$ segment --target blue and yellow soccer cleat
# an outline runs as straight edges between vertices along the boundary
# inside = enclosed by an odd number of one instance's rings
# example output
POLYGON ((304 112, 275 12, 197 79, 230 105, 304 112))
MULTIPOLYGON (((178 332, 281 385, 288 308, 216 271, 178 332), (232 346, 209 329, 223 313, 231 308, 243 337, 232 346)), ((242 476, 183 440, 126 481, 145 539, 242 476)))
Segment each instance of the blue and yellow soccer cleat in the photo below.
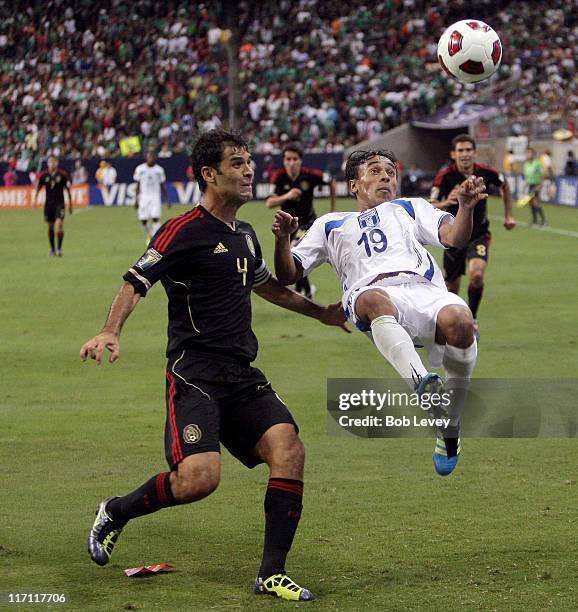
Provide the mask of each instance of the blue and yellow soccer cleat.
POLYGON ((315 599, 314 595, 309 590, 299 586, 285 574, 275 574, 265 579, 258 577, 255 583, 255 594, 262 595, 269 595, 283 599, 293 601, 310 601, 315 599))
POLYGON ((96 518, 89 534, 88 541, 88 549, 91 559, 96 563, 102 566, 108 564, 116 541, 126 523, 114 520, 107 511, 106 504, 117 497, 109 497, 102 501, 99 505, 96 512, 96 518))
POLYGON ((436 435, 436 442, 433 457, 434 466, 437 473, 442 476, 446 476, 452 473, 458 463, 461 450, 461 442, 459 436, 457 439, 457 443, 456 454, 448 458, 448 454, 445 441, 443 435, 438 431, 436 435))

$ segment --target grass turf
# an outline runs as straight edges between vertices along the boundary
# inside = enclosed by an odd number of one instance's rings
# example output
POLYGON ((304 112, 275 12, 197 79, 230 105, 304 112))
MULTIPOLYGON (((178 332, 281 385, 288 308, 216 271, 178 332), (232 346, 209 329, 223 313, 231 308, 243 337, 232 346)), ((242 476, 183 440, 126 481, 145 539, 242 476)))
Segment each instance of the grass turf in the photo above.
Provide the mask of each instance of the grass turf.
MULTIPOLYGON (((166 299, 159 286, 141 303, 124 328, 121 360, 112 366, 79 363, 79 346, 99 329, 122 274, 144 250, 144 237, 130 208, 80 210, 67 220, 63 259, 50 259, 40 210, 2 211, 4 291, 0 294, 3 384, 0 391, 2 486, 0 510, 0 591, 68 592, 71 610, 262 610, 300 605, 252 596, 251 588, 260 560, 263 520, 262 501, 267 475, 264 466, 248 472, 224 452, 222 484, 215 494, 195 505, 170 509, 130 523, 121 537, 110 564, 103 569, 91 563, 86 552, 86 538, 97 502, 107 495, 126 493, 165 467, 163 450, 166 299), (143 579, 126 579, 121 568, 166 561, 176 566, 174 573, 143 579)), ((392 371, 360 333, 348 335, 254 298, 254 327, 261 345, 258 363, 296 416, 308 451, 304 514, 288 564, 291 576, 317 594, 316 610, 431 610, 436 608, 478 610, 572 610, 577 600, 572 535, 576 533, 576 440, 466 440, 459 468, 448 480, 435 475, 431 464, 432 440, 368 440, 328 437, 325 424, 325 384, 328 377, 392 377, 392 371)), ((539 378, 575 377, 578 352, 575 334, 578 293, 575 281, 576 237, 521 227, 506 233, 494 219, 492 249, 480 319, 482 339, 476 377, 539 378)), ((254 224, 268 259, 272 264, 271 213, 253 202, 240 215, 254 224)), ((341 296, 332 271, 326 267, 312 274, 320 302, 337 301, 341 296)), ((552 227, 578 232, 577 210, 550 206, 545 209, 552 227)), ((175 206, 168 214, 180 214, 185 209, 175 206)), ((492 213, 500 214, 499 204, 492 202, 492 213)))

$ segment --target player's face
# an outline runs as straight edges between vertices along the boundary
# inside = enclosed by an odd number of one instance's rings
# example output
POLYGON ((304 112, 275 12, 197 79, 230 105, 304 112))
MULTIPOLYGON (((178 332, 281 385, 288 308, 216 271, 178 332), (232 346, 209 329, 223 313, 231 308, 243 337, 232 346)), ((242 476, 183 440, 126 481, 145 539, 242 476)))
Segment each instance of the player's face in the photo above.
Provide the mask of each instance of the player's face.
POLYGON ((387 158, 382 156, 375 156, 359 166, 357 170, 357 178, 350 181, 350 189, 357 197, 359 208, 363 210, 374 207, 384 202, 395 199, 397 191, 397 177, 395 164, 387 158))
POLYGON ((451 157, 456 163, 459 171, 472 171, 475 159, 475 149, 472 143, 468 142, 458 142, 452 152, 451 150, 451 157))
POLYGON ((57 169, 58 163, 57 159, 53 157, 49 157, 47 161, 47 166, 48 170, 50 173, 54 173, 57 169))
POLYGON ((299 175, 301 171, 302 165, 302 160, 298 154, 291 151, 286 151, 283 157, 283 163, 285 169, 289 175, 295 177, 299 175))
POLYGON ((219 172, 215 174, 215 181, 214 185, 224 199, 232 200, 238 203, 243 203, 249 201, 253 196, 253 189, 252 185, 254 176, 254 172, 253 161, 248 151, 237 147, 232 147, 227 145, 224 150, 223 157, 219 167, 219 172))
POLYGON ((155 156, 154 152, 147 152, 146 159, 147 164, 150 166, 154 165, 155 161, 155 156))

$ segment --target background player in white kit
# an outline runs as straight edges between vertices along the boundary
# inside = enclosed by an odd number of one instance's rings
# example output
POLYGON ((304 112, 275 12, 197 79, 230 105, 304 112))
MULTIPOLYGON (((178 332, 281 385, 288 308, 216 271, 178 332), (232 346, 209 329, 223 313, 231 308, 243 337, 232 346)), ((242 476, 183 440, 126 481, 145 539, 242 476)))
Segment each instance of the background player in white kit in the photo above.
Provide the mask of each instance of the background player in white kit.
MULTIPOLYGON (((346 176, 350 190, 358 200, 359 212, 329 213, 317 219, 303 239, 291 251, 289 237, 299 223, 297 219, 282 211, 277 212, 273 230, 276 237, 275 254, 276 275, 281 283, 290 284, 325 262, 329 262, 339 276, 344 292, 342 303, 346 315, 361 331, 368 332, 379 351, 418 394, 439 390, 440 378, 436 373, 428 373, 414 347, 414 341, 425 346, 429 354, 430 366, 443 366, 447 375, 446 386, 460 388, 469 381, 476 361, 477 349, 471 312, 463 300, 447 290, 440 269, 423 245, 463 247, 468 241, 472 233, 473 211, 476 203, 487 196, 483 179, 473 176, 463 183, 458 192, 459 209, 455 217, 420 198, 395 198, 397 187, 396 158, 392 152, 380 151, 355 151, 346 162, 346 176)), ((451 473, 459 460, 459 416, 447 430, 437 432, 434 460, 436 471, 443 476, 451 473)))
POLYGON ((151 239, 160 227, 161 209, 162 200, 161 195, 168 202, 166 186, 166 177, 164 169, 156 163, 156 153, 152 150, 148 150, 146 156, 146 162, 136 167, 133 178, 137 182, 136 203, 135 207, 138 209, 138 218, 141 222, 147 235, 147 241, 151 239))

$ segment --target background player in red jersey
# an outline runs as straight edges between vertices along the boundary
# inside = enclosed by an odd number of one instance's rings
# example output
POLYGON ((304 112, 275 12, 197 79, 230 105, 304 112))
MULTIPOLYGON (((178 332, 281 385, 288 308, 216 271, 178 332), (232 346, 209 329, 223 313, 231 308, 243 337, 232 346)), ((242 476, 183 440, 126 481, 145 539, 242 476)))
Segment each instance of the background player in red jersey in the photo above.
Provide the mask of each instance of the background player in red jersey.
POLYGON ((44 187, 46 191, 46 197, 44 209, 44 218, 48 225, 48 236, 50 244, 49 256, 62 256, 62 246, 64 234, 64 227, 65 207, 64 192, 68 193, 69 207, 69 211, 71 215, 73 210, 71 193, 69 187, 70 180, 68 174, 62 170, 58 168, 58 159, 54 156, 49 156, 47 163, 47 172, 42 173, 39 178, 36 191, 34 197, 34 206, 36 207, 40 190, 44 187), (55 246, 55 227, 57 241, 55 246))
MULTIPOLYGON (((474 139, 466 134, 461 134, 452 139, 452 148, 450 153, 453 163, 443 168, 434 179, 430 200, 437 208, 443 209, 455 215, 458 209, 457 193, 460 185, 467 179, 473 175, 483 178, 488 189, 498 189, 504 204, 504 227, 508 230, 514 229, 516 223, 512 215, 512 197, 509 187, 502 174, 494 168, 476 163, 476 144, 474 139)), ((475 320, 476 335, 478 334, 477 313, 483 293, 485 271, 487 266, 491 236, 487 214, 486 199, 479 201, 474 210, 474 224, 471 239, 467 246, 461 249, 451 248, 444 252, 443 266, 446 284, 449 291, 459 294, 461 276, 466 273, 466 263, 470 282, 468 288, 468 303, 475 320)))
MULTIPOLYGON (((330 194, 330 212, 336 212, 336 194, 335 179, 318 170, 303 167, 303 152, 300 146, 292 143, 284 148, 282 154, 284 168, 274 173, 271 179, 274 194, 267 199, 266 204, 268 208, 280 207, 284 211, 299 219, 298 229, 291 236, 292 245, 302 238, 315 220, 316 216, 313 206, 314 189, 319 186, 329 184, 330 194)), ((295 286, 296 290, 309 298, 313 297, 315 290, 306 276, 298 281, 295 286)))

